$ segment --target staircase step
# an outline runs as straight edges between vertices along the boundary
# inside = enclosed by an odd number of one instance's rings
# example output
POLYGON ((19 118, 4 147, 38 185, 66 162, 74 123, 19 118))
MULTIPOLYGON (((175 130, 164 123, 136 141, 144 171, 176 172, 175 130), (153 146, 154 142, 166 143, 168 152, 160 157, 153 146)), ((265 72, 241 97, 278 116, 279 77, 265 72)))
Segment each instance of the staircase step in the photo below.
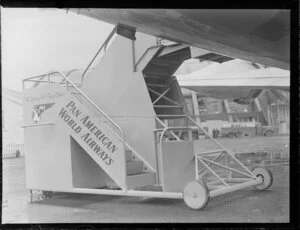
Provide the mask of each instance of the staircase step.
POLYGON ((145 173, 132 175, 129 175, 127 178, 128 189, 132 189, 136 188, 150 185, 154 185, 155 183, 155 173, 151 173, 153 172, 149 173, 145 173))
POLYGON ((129 161, 126 163, 127 171, 127 175, 130 175, 143 173, 143 162, 141 161, 129 161))
POLYGON ((224 149, 216 149, 214 150, 202 152, 197 153, 197 155, 203 155, 215 153, 226 152, 226 150, 224 149))
POLYGON ((154 105, 154 108, 182 108, 182 106, 176 105, 154 105))
MULTIPOLYGON (((144 78, 147 80, 148 79, 161 79, 162 77, 161 76, 148 75, 144 78)), ((167 77, 169 76, 167 75, 163 75, 167 77)))
POLYGON ((160 119, 165 119, 180 118, 185 118, 188 116, 184 114, 157 114, 156 116, 162 118, 160 119))
POLYGON ((170 75, 166 73, 153 73, 145 71, 144 72, 144 73, 146 77, 147 78, 151 78, 151 77, 155 78, 159 78, 163 79, 170 78, 170 75))
POLYGON ((147 86, 154 87, 169 87, 169 85, 163 84, 157 84, 147 83, 146 82, 147 86))

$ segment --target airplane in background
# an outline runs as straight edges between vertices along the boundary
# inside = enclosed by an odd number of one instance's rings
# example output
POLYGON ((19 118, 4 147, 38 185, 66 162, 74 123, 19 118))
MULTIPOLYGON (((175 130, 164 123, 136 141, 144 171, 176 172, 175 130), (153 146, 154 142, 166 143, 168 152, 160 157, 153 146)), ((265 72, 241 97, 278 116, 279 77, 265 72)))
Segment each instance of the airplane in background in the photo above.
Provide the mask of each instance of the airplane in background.
POLYGON ((237 59, 220 64, 218 63, 211 63, 211 64, 191 73, 185 74, 175 74, 180 86, 197 92, 201 96, 209 96, 220 99, 232 99, 236 102, 242 104, 250 104, 254 99, 267 90, 270 90, 279 100, 286 101, 285 94, 281 91, 285 91, 289 92, 290 88, 290 73, 288 70, 284 70, 272 67, 268 67, 237 59))

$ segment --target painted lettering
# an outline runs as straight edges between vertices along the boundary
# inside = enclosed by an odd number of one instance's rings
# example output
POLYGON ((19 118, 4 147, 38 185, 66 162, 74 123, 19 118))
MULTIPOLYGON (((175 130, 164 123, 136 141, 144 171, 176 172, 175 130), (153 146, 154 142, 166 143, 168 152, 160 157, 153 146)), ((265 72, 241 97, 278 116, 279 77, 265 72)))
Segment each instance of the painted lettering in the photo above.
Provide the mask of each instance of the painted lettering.
POLYGON ((98 129, 94 134, 97 138, 98 138, 98 137, 102 132, 98 129))
POLYGON ((106 134, 103 134, 97 139, 101 140, 105 135, 106 134))
POLYGON ((90 133, 87 133, 81 136, 81 138, 86 142, 87 139, 90 135, 90 133))
POLYGON ((102 140, 102 143, 105 144, 107 144, 103 141, 108 140, 110 140, 106 137, 105 136, 102 140))
POLYGON ((72 126, 75 122, 72 118, 68 123, 69 126, 73 128, 72 126))
MULTIPOLYGON (((79 126, 75 129, 73 130, 77 133, 79 133, 81 131, 81 127, 79 126)), ((76 124, 76 123, 75 122, 75 124, 76 124)))
POLYGON ((65 116, 67 112, 63 107, 59 113, 59 114, 63 119, 64 117, 65 116))
POLYGON ((89 132, 94 133, 94 131, 98 128, 95 126, 89 130, 91 131, 89 132))
POLYGON ((114 144, 113 144, 109 150, 113 153, 118 149, 114 144))
POLYGON ((106 153, 102 159, 104 162, 105 160, 110 158, 106 153))
POLYGON ((86 116, 84 117, 80 120, 84 125, 85 123, 89 118, 89 116, 86 116))
POLYGON ((97 152, 102 151, 102 148, 100 146, 96 145, 94 149, 94 152, 99 153, 97 152))
POLYGON ((73 106, 72 107, 76 104, 72 101, 70 101, 66 107, 67 109, 69 106, 73 106))
POLYGON ((90 138, 86 141, 84 141, 88 144, 92 139, 93 138, 90 138))
POLYGON ((114 160, 110 158, 110 160, 109 158, 107 162, 104 162, 108 165, 112 165, 111 164, 113 161, 114 160))
POLYGON ((68 122, 70 120, 70 116, 69 115, 65 115, 64 119, 63 117, 64 121, 68 122))
POLYGON ((89 119, 85 125, 88 129, 91 129, 92 125, 93 127, 94 125, 89 119))
POLYGON ((89 145, 89 147, 93 148, 96 144, 96 143, 93 139, 92 141, 89 145))

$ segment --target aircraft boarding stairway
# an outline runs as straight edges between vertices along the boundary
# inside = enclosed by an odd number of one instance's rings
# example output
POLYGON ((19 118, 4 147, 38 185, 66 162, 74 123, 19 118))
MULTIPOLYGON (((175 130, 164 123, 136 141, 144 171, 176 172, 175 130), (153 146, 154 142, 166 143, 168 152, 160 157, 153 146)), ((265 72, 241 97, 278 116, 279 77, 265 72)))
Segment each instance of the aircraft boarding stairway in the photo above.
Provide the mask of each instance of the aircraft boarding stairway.
MULTIPOLYGON (((84 72, 80 82, 74 82, 61 72, 52 72, 48 74, 25 79, 22 83, 35 82, 44 84, 24 90, 24 126, 26 159, 26 187, 32 190, 53 191, 98 194, 159 197, 164 198, 183 198, 188 206, 195 209, 202 209, 207 203, 209 198, 246 187, 257 185, 258 189, 266 189, 272 182, 268 181, 264 184, 262 179, 256 176, 263 174, 267 179, 268 173, 260 169, 254 173, 242 164, 195 121, 191 118, 179 85, 173 74, 185 60, 192 58, 221 62, 232 60, 230 58, 186 45, 176 43, 165 45, 148 46, 151 42, 147 43, 139 52, 146 50, 140 57, 139 61, 135 63, 135 31, 125 26, 118 25, 112 31, 84 72), (194 152, 194 145, 191 132, 194 125, 219 148, 198 153, 194 152), (106 51, 93 70, 86 74, 101 50, 106 51), (217 168, 227 171, 228 178, 220 175, 217 168), (204 184, 200 181, 208 171, 209 177, 204 184), (236 166, 224 164, 228 159, 236 166), (144 187, 158 188, 158 191, 148 190, 144 187), (116 34, 118 34, 109 45, 109 41, 116 34), (234 177, 240 174, 246 178, 234 177), (199 191, 202 195, 198 196, 199 191)), ((136 47, 142 47, 141 43, 136 47)))

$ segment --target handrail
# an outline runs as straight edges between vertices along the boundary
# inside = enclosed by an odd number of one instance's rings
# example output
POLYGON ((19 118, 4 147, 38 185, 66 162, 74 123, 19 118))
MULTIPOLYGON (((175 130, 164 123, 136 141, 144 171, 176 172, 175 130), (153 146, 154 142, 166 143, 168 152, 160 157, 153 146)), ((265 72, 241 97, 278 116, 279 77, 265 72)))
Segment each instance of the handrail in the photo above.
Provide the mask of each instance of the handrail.
MULTIPOLYGON (((52 74, 58 74, 62 76, 64 80, 68 83, 82 95, 90 104, 94 106, 98 112, 99 112, 108 120, 120 131, 121 135, 122 142, 124 151, 124 167, 125 173, 124 171, 125 181, 125 189, 127 192, 127 177, 126 158, 125 153, 126 155, 125 146, 125 139, 123 130, 121 129, 119 125, 114 122, 109 116, 92 101, 87 95, 83 92, 69 79, 62 73, 59 71, 56 71, 48 73, 49 77, 52 74)), ((23 79, 23 82, 29 79, 33 79, 33 77, 27 79, 23 79)), ((47 75, 46 73, 45 75, 47 75)))
POLYGON ((117 30, 117 25, 116 25, 111 32, 104 42, 101 46, 100 48, 95 55, 91 61, 88 65, 83 73, 82 77, 81 78, 81 82, 83 82, 84 77, 86 73, 95 60, 96 58, 103 48, 104 48, 104 51, 106 51, 106 47, 108 43, 113 36, 117 30))
POLYGON ((135 69, 138 65, 148 52, 150 50, 154 48, 158 48, 164 46, 162 45, 155 45, 153 46, 152 46, 148 48, 147 49, 135 64, 134 67, 135 69))
POLYGON ((20 126, 23 128, 32 127, 43 126, 54 125, 54 123, 52 122, 48 122, 50 123, 41 123, 39 124, 25 125, 20 126))
POLYGON ((214 136, 212 136, 204 129, 195 121, 189 116, 185 116, 191 121, 193 122, 191 123, 193 123, 201 130, 220 147, 224 150, 226 150, 224 146, 219 143, 219 142, 215 140, 216 139, 212 137, 214 136))

